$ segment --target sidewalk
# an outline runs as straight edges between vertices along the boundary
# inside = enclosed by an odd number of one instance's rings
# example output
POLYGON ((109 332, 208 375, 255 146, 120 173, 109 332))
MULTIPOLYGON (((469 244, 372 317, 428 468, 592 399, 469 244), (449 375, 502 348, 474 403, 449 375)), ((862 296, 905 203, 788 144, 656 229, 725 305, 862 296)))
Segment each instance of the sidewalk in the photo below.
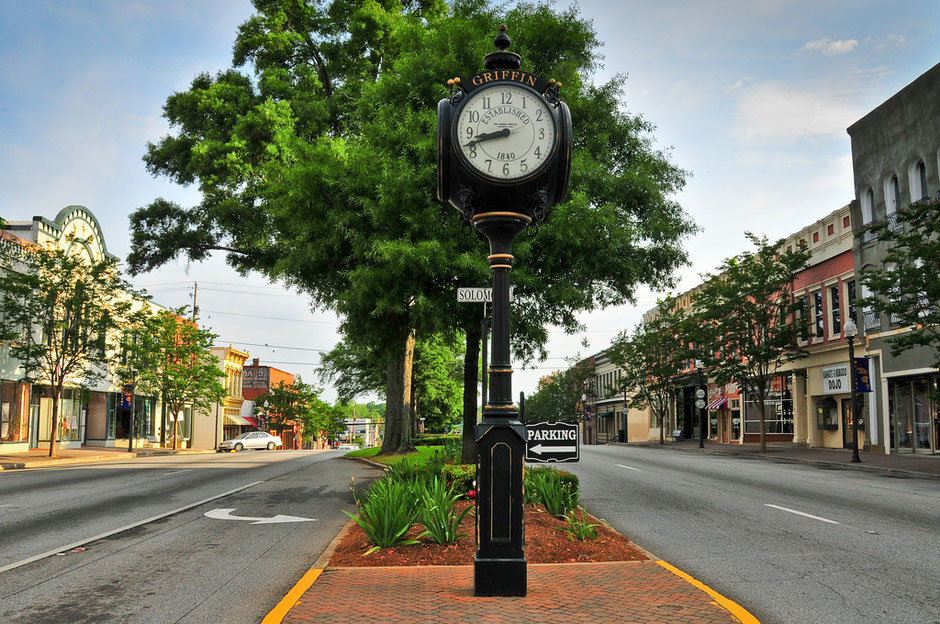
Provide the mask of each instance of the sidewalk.
POLYGON ((902 477, 940 479, 940 455, 904 454, 894 454, 889 455, 860 451, 860 463, 851 463, 852 451, 847 449, 806 448, 792 444, 780 443, 768 444, 766 453, 761 453, 758 444, 744 444, 740 445, 722 444, 706 441, 704 450, 700 449, 698 439, 674 441, 667 440, 662 446, 658 442, 612 443, 611 446, 635 446, 693 453, 734 456, 744 459, 752 459, 809 464, 831 468, 865 471, 902 477))
POLYGON ((726 624, 731 623, 760 624, 756 618, 739 605, 665 562, 652 559, 643 561, 567 564, 530 564, 527 568, 527 595, 523 597, 474 597, 473 592, 473 566, 363 567, 329 568, 329 560, 335 547, 352 525, 351 520, 307 573, 268 615, 261 624, 283 624, 374 622, 518 623, 528 621, 554 623, 583 622, 616 622, 626 624, 726 624))
POLYGON ((0 470, 26 469, 75 464, 125 460, 135 458, 162 455, 215 453, 215 450, 185 449, 140 448, 128 453, 127 448, 101 447, 90 447, 86 446, 79 449, 56 449, 56 457, 52 458, 48 457, 48 449, 37 449, 24 453, 15 453, 0 455, 0 470))

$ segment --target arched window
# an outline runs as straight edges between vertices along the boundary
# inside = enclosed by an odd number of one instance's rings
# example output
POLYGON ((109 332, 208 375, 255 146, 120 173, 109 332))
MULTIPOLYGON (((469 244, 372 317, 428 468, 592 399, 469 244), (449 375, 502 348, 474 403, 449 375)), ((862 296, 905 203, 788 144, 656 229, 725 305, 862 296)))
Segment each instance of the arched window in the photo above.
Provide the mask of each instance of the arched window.
POLYGON ((911 199, 912 203, 924 199, 928 197, 926 173, 926 168, 923 160, 919 160, 911 166, 909 173, 911 194, 911 199))
POLYGON ((861 201, 861 213, 863 226, 872 222, 873 218, 873 214, 874 198, 873 191, 870 187, 862 194, 861 201))
POLYGON ((886 216, 890 217, 895 214, 900 206, 900 189, 897 175, 893 175, 885 180, 884 189, 886 212, 886 216))

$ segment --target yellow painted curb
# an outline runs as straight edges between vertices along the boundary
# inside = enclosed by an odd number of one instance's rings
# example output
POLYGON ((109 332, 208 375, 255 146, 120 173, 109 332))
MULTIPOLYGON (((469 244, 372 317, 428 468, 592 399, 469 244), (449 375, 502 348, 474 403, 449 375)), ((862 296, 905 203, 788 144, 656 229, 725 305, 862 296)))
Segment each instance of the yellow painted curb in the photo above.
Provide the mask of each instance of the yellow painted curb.
POLYGON ((324 570, 320 568, 313 568, 308 571, 267 615, 262 621, 262 624, 280 624, 284 618, 304 593, 312 586, 324 570))
POLYGON ((716 603, 728 611, 743 624, 761 624, 758 620, 745 609, 733 601, 725 597, 681 570, 662 560, 656 560, 656 563, 703 591, 713 598, 716 603))

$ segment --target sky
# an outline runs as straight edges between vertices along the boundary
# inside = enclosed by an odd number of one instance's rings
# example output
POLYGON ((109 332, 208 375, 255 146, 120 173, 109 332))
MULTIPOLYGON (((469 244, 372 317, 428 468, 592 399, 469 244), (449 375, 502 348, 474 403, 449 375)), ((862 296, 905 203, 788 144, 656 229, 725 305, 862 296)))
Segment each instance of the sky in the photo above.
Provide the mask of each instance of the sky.
MULTIPOLYGON (((623 110, 641 114, 655 126, 654 144, 691 175, 677 199, 701 230, 685 242, 690 262, 677 272, 676 293, 692 288, 724 259, 746 249, 745 231, 783 238, 854 200, 850 142, 845 129, 940 60, 940 3, 935 0, 885 1, 865 0, 661 0, 657 2, 584 0, 576 4, 582 16, 593 21, 605 58, 593 81, 624 80, 623 110)), ((84 205, 100 220, 108 250, 123 259, 130 250, 128 215, 159 196, 188 206, 198 202, 197 192, 149 175, 142 160, 147 145, 171 131, 162 116, 162 105, 173 92, 185 90, 197 74, 230 68, 236 28, 254 12, 247 0, 0 0, 0 216, 12 221, 54 217, 65 205, 84 205)), ((334 400, 334 390, 316 377, 320 354, 336 344, 338 321, 329 310, 312 309, 305 298, 257 276, 240 277, 219 257, 200 264, 174 263, 131 280, 167 307, 191 304, 196 282, 201 322, 219 335, 217 344, 232 344, 271 365, 321 385, 325 399, 334 400)), ((622 331, 632 329, 664 293, 642 289, 636 303, 579 315, 586 331, 573 335, 550 331, 547 361, 514 365, 514 391, 534 392, 540 376, 567 365, 567 360, 600 352, 622 331)))

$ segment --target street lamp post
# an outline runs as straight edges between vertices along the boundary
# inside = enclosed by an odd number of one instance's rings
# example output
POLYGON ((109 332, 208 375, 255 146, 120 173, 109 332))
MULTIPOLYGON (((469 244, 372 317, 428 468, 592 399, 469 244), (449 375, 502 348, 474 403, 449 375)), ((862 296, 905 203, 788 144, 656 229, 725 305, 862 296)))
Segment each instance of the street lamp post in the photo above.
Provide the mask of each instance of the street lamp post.
POLYGON ((706 420, 705 399, 707 395, 707 390, 705 384, 703 370, 704 365, 701 360, 695 359, 695 365, 698 375, 699 383, 699 387, 696 392, 696 407, 699 409, 700 423, 699 448, 704 449, 705 432, 707 424, 706 420))
POLYGON ((851 462, 856 463, 860 463, 860 459, 858 446, 858 419, 856 399, 856 383, 854 365, 854 340, 858 333, 856 324, 850 318, 842 325, 843 333, 848 340, 849 352, 849 365, 848 370, 850 382, 850 411, 852 418, 852 428, 853 452, 851 462))
POLYGON ((625 387, 623 388, 624 402, 623 420, 624 426, 624 443, 629 443, 629 404, 628 389, 625 387))

